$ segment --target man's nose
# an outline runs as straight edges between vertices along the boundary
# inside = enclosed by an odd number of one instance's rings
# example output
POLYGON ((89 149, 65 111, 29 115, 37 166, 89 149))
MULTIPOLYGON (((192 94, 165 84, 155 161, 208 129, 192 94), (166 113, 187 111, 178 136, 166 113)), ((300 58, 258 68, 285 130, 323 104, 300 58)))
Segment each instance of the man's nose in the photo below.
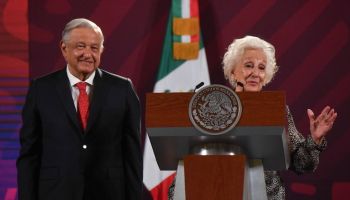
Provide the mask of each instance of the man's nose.
POLYGON ((83 55, 86 57, 91 57, 92 55, 92 49, 90 47, 86 47, 83 52, 83 55))

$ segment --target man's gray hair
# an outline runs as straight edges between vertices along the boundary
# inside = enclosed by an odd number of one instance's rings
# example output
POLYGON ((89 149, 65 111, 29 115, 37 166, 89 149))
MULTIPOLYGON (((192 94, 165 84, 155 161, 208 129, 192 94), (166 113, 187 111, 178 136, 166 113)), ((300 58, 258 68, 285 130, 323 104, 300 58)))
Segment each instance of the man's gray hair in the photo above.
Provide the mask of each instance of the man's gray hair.
POLYGON ((275 74, 278 70, 278 66, 276 64, 275 53, 275 49, 273 45, 257 37, 251 36, 246 36, 239 39, 235 39, 229 46, 224 56, 223 61, 223 67, 225 78, 231 81, 231 74, 246 49, 262 49, 265 54, 267 58, 266 73, 265 79, 262 84, 265 85, 271 81, 275 74))
POLYGON ((63 42, 67 42, 68 41, 70 32, 74 29, 77 28, 83 27, 92 29, 101 35, 102 42, 101 40, 101 45, 103 48, 104 37, 101 28, 93 22, 87 19, 83 18, 76 18, 78 19, 74 19, 67 23, 62 33, 62 40, 63 42))

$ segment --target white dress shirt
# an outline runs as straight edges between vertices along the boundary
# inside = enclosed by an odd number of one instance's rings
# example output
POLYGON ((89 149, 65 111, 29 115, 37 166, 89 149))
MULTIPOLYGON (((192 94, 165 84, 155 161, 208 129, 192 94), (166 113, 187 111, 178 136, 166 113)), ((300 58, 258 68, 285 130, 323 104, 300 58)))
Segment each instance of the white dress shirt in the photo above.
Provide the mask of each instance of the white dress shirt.
POLYGON ((80 82, 86 82, 87 84, 86 91, 91 101, 91 94, 93 85, 93 81, 95 74, 95 70, 89 77, 89 78, 84 81, 82 81, 73 75, 69 70, 68 66, 67 65, 66 72, 67 70, 67 75, 70 83, 70 87, 72 95, 72 100, 73 98, 74 105, 77 111, 77 102, 79 94, 79 89, 74 85, 80 82))

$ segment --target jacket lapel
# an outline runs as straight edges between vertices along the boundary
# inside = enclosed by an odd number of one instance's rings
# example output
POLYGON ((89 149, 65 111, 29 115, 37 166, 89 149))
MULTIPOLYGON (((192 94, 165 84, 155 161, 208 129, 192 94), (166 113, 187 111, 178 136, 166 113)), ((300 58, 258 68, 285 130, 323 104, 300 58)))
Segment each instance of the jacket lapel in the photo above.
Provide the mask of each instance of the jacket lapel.
POLYGON ((104 105, 104 102, 108 94, 109 89, 108 84, 107 84, 105 79, 104 79, 102 70, 98 69, 97 69, 95 74, 93 90, 91 103, 90 104, 88 121, 86 131, 86 133, 88 133, 100 112, 102 105, 104 105))
POLYGON ((82 130, 82 129, 80 125, 75 107, 73 102, 71 90, 68 78, 66 72, 65 68, 64 70, 61 70, 61 73, 59 73, 56 83, 56 89, 59 95, 60 99, 63 104, 69 118, 72 122, 80 134, 82 130))

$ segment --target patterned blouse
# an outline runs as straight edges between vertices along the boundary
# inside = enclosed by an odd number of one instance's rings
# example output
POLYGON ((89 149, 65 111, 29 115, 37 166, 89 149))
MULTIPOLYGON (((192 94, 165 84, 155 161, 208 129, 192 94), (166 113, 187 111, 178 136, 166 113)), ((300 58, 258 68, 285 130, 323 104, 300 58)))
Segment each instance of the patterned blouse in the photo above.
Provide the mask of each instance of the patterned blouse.
MULTIPOLYGON (((289 146, 291 161, 289 169, 299 174, 307 172, 311 172, 315 171, 319 163, 319 157, 320 153, 326 148, 327 143, 324 138, 319 145, 315 143, 310 135, 306 138, 296 129, 294 121, 291 113, 287 105, 286 109, 287 115, 288 128, 289 140, 289 146)), ((285 200, 285 188, 278 171, 265 171, 265 178, 268 200, 285 200)))
MULTIPOLYGON (((318 165, 320 152, 322 152, 326 147, 327 143, 324 138, 319 145, 315 143, 310 135, 306 138, 296 129, 293 118, 289 109, 287 105, 286 109, 287 115, 288 128, 289 142, 289 146, 291 161, 289 170, 295 171, 298 175, 307 172, 311 172, 315 171, 318 165)), ((285 187, 281 179, 278 171, 265 171, 265 180, 268 200, 285 200, 285 187)), ((169 188, 168 199, 173 200, 175 185, 175 179, 169 188)))

